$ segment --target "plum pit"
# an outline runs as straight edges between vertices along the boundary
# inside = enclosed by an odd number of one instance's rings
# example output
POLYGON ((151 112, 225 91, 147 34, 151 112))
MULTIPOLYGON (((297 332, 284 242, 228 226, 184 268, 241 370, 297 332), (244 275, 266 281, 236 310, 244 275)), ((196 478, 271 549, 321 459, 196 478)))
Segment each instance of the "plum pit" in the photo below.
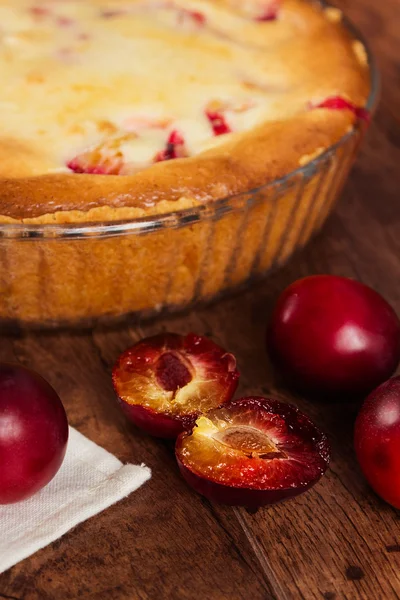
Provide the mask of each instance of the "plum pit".
POLYGON ((192 376, 187 366, 183 362, 181 358, 172 352, 166 352, 160 356, 155 366, 157 381, 164 390, 176 393, 178 389, 185 387, 192 380, 192 376))
POLYGON ((285 453, 280 452, 272 440, 264 433, 251 426, 234 426, 226 428, 222 431, 217 433, 213 436, 217 441, 234 450, 241 452, 251 458, 255 457, 262 458, 267 458, 271 459, 276 457, 283 458, 285 453))

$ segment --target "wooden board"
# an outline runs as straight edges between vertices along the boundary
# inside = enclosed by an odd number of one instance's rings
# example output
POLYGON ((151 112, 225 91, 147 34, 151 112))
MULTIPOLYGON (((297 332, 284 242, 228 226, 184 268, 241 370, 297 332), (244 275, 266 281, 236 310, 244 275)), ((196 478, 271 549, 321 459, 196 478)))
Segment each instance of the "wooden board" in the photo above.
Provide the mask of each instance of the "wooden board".
POLYGON ((147 463, 153 470, 152 480, 129 498, 71 531, 63 538, 0 576, 0 598, 32 600, 65 600, 77 598, 107 600, 165 599, 238 600, 390 600, 400 597, 400 547, 399 514, 377 498, 367 486, 357 467, 352 446, 352 429, 357 406, 326 403, 317 404, 289 394, 273 374, 265 353, 263 332, 274 300, 284 287, 300 276, 320 272, 356 277, 380 291, 400 313, 400 73, 400 8, 397 0, 341 0, 337 2, 369 38, 378 55, 383 77, 383 98, 379 112, 337 210, 317 238, 285 268, 246 293, 189 314, 112 331, 98 329, 90 333, 23 333, 1 337, 0 360, 15 360, 36 369, 49 379, 64 400, 71 424, 124 461, 147 463), (182 333, 193 331, 208 335, 237 355, 242 376, 241 391, 245 394, 274 394, 296 401, 329 433, 335 455, 329 473, 312 491, 296 500, 250 514, 245 510, 213 506, 189 490, 179 476, 170 445, 143 435, 127 423, 115 403, 110 380, 110 369, 119 352, 139 338, 164 329, 182 333))

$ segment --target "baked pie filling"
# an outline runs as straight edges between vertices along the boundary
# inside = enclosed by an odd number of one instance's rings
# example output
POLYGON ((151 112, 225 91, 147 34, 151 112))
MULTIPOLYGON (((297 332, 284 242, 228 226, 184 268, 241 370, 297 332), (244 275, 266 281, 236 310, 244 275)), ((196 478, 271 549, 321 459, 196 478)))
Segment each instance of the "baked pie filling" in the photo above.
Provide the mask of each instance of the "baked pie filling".
POLYGON ((4 1, 0 1, 0 72, 2 84, 0 95, 0 176, 3 180, 0 209, 2 215, 21 220, 74 210, 84 213, 96 207, 133 207, 158 212, 157 203, 188 199, 194 203, 205 202, 262 185, 299 167, 304 156, 313 155, 334 143, 360 118, 367 118, 364 108, 368 92, 368 67, 363 46, 349 37, 341 24, 340 12, 301 0, 92 0, 4 1))

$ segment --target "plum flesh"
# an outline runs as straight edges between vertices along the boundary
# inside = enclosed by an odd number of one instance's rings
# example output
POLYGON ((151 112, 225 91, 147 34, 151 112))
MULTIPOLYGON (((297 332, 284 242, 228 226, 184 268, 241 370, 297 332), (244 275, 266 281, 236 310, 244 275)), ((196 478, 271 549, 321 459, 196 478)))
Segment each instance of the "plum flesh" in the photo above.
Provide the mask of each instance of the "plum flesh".
POLYGON ((198 415, 231 399, 237 387, 239 375, 234 356, 207 338, 193 334, 185 336, 170 333, 166 333, 142 340, 124 352, 118 360, 113 370, 113 384, 122 409, 130 420, 148 433, 157 437, 176 438, 179 433, 192 426, 198 415))
POLYGON ((330 448, 326 436, 319 431, 309 418, 293 406, 271 398, 249 397, 233 401, 200 417, 191 431, 183 433, 178 437, 176 444, 176 455, 179 467, 185 480, 198 492, 214 502, 231 505, 243 505, 251 508, 275 503, 302 493, 314 485, 326 471, 330 458, 330 448))

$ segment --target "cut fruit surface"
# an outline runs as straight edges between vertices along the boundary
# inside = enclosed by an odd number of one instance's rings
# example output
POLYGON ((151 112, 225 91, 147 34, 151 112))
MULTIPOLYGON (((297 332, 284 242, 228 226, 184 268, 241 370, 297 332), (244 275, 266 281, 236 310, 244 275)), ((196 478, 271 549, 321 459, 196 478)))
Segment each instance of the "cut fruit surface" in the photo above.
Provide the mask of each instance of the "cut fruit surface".
POLYGON ((123 409, 130 419, 149 433, 162 437, 175 437, 186 428, 191 427, 198 415, 218 406, 231 399, 237 387, 239 375, 235 358, 213 342, 203 337, 192 334, 181 336, 176 334, 166 333, 143 340, 122 354, 113 369, 113 385, 123 409))
POLYGON ((183 476, 194 489, 213 501, 229 504, 259 506, 276 502, 300 494, 316 483, 324 473, 329 463, 330 453, 329 444, 325 435, 319 431, 309 418, 293 406, 273 399, 257 397, 251 397, 233 401, 198 418, 192 431, 181 434, 176 442, 176 456, 183 476))

